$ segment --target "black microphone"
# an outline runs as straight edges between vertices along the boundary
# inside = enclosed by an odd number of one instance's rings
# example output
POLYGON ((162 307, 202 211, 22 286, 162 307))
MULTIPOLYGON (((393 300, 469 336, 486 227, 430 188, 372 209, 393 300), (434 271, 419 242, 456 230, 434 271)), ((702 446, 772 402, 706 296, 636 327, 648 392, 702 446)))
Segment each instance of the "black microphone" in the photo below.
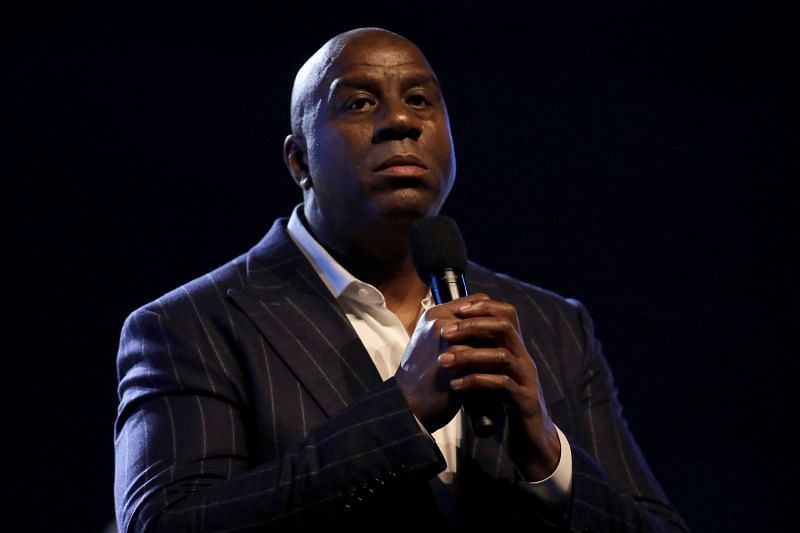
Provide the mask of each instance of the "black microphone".
MULTIPOLYGON (((468 295, 464 274, 467 264, 466 248, 460 231, 454 220, 444 215, 420 218, 412 227, 410 237, 410 245, 413 261, 418 274, 423 281, 430 284, 431 293, 437 305, 468 295)), ((497 428, 488 414, 494 409, 490 402, 480 401, 474 396, 465 400, 465 410, 470 416, 475 434, 480 437, 492 436, 497 428)))

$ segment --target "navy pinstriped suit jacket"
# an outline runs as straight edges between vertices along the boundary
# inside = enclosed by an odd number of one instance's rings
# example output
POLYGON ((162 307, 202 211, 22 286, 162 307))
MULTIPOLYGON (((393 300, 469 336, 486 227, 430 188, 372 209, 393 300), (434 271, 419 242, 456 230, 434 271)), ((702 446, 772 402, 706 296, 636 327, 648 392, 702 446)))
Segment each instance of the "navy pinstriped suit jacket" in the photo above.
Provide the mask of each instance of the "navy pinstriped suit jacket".
MULTIPOLYGON (((368 354, 336 302, 286 232, 286 219, 279 219, 261 242, 232 262, 169 293, 132 313, 123 325, 118 356, 120 404, 115 429, 115 493, 119 531, 218 532, 346 530, 383 531, 436 528, 441 516, 428 483, 445 465, 436 445, 418 426, 392 378, 382 382, 368 354)), ((467 277, 471 292, 483 292, 516 306, 527 347, 537 365, 545 397, 554 420, 570 440, 573 456, 573 494, 566 522, 543 511, 533 497, 516 486, 515 470, 503 447, 504 430, 496 438, 476 439, 465 422, 456 487, 458 515, 463 530, 511 528, 545 532, 559 527, 571 531, 639 531, 685 529, 681 518, 670 506, 623 421, 613 383, 587 313, 579 303, 471 264, 467 277)), ((503 413, 496 420, 503 427, 503 413)))

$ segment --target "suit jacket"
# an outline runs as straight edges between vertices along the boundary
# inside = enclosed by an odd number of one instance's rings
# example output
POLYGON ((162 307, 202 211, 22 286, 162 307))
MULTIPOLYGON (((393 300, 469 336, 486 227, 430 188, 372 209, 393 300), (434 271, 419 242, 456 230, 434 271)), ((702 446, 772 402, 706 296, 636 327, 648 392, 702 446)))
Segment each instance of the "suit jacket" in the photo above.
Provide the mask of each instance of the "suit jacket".
MULTIPOLYGON (((279 219, 257 246, 231 262, 132 312, 122 328, 118 356, 119 406, 115 429, 115 496, 119 531, 308 531, 344 527, 349 531, 398 530, 423 526, 445 528, 432 488, 445 463, 433 439, 416 423, 393 378, 383 382, 340 307, 286 232, 286 219, 279 219)), ((534 359, 551 416, 570 441, 573 457, 573 491, 566 514, 554 515, 517 484, 519 477, 505 449, 504 412, 495 413, 501 430, 492 438, 476 438, 466 422, 458 465, 455 512, 459 529, 524 527, 529 531, 640 531, 686 529, 680 517, 668 502, 626 426, 611 375, 583 305, 471 263, 467 275, 471 292, 483 292, 516 306, 527 348, 534 359)))

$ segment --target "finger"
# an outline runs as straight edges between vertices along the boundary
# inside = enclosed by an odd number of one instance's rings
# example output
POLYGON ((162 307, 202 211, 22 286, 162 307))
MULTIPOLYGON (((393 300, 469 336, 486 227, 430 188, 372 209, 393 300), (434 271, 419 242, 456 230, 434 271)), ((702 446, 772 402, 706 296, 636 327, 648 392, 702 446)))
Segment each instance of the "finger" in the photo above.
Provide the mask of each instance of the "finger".
POLYGON ((503 345, 495 340, 480 340, 468 339, 472 344, 455 344, 443 338, 442 350, 437 361, 440 368, 446 369, 455 376, 460 376, 472 373, 488 373, 507 374, 523 386, 538 387, 538 369, 533 359, 528 353, 523 344, 521 339, 516 338, 511 347, 503 345))
POLYGON ((534 362, 529 356, 519 357, 502 347, 488 347, 479 348, 463 345, 450 345, 438 358, 438 365, 452 377, 461 377, 471 374, 504 374, 509 376, 522 387, 538 388, 538 370, 534 362))
POLYGON ((475 293, 439 305, 438 307, 444 307, 455 313, 459 307, 466 306, 481 301, 492 300, 487 294, 481 293, 475 293))
POLYGON ((444 340, 452 344, 471 344, 467 341, 484 340, 494 340, 499 345, 507 348, 514 353, 526 353, 518 331, 514 323, 503 317, 483 316, 459 320, 447 324, 441 330, 441 335, 444 340))
POLYGON ((514 367, 516 360, 513 354, 503 347, 481 348, 476 348, 461 345, 452 347, 438 357, 438 363, 440 367, 452 370, 458 373, 500 373, 515 374, 514 367))
POLYGON ((476 374, 470 374, 452 379, 449 384, 454 391, 463 392, 474 392, 479 391, 497 394, 504 398, 510 398, 518 395, 521 387, 516 381, 509 376, 504 374, 489 374, 480 373, 476 374))
POLYGON ((490 316, 503 317, 516 324, 518 323, 516 308, 509 303, 490 299, 478 299, 480 300, 467 301, 462 304, 455 310, 455 314, 462 318, 466 318, 480 316, 490 316))
POLYGON ((516 381, 508 375, 479 373, 455 377, 450 380, 450 388, 454 391, 459 393, 474 394, 478 393, 492 395, 505 402, 523 416, 532 417, 540 416, 546 409, 543 396, 539 387, 526 387, 516 381))
POLYGON ((423 317, 427 320, 433 320, 441 318, 452 318, 457 317, 456 311, 459 307, 473 302, 490 299, 488 295, 481 293, 476 293, 448 302, 430 307, 423 313, 423 317))

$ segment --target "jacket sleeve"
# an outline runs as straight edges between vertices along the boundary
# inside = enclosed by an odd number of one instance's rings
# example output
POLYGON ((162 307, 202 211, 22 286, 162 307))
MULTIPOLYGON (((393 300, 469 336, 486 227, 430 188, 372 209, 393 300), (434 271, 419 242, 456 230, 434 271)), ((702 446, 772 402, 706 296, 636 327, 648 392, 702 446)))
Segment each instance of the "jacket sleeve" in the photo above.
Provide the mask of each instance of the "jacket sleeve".
POLYGON ((569 435, 573 458, 573 486, 569 524, 570 531, 687 531, 687 527, 678 513, 671 505, 653 474, 627 426, 610 369, 595 335, 591 318, 582 304, 570 299, 577 313, 579 328, 575 329, 577 340, 582 349, 583 362, 580 375, 579 392, 581 439, 569 435))
POLYGON ((399 483, 428 479, 444 468, 444 461, 431 437, 420 429, 392 378, 385 382, 309 433, 304 441, 286 445, 277 459, 263 464, 252 464, 254 440, 248 436, 248 411, 244 388, 233 369, 222 367, 236 358, 222 359, 215 346, 202 335, 171 327, 165 313, 146 308, 133 313, 123 325, 117 359, 120 403, 115 428, 115 498, 119 532, 193 532, 277 530, 317 530, 339 519, 361 500, 361 494, 353 489, 364 484, 364 472, 370 472, 368 492, 386 490, 399 483))

